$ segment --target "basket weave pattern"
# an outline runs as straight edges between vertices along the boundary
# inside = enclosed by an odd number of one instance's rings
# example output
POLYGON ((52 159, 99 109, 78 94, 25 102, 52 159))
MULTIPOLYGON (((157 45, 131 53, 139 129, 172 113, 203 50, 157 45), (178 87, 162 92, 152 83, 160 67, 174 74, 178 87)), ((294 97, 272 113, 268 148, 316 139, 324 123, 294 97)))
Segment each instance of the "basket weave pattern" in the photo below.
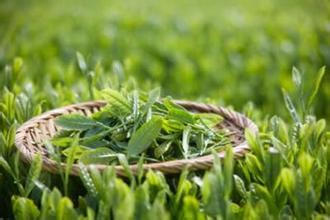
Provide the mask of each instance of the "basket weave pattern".
MULTIPOLYGON (((39 153, 42 155, 43 165, 43 169, 50 172, 55 173, 59 171, 59 164, 50 158, 47 149, 44 144, 45 140, 50 139, 56 134, 59 129, 54 122, 55 118, 65 114, 78 113, 88 116, 100 110, 106 103, 103 101, 96 101, 94 102, 89 102, 76 104, 49 111, 26 122, 16 132, 15 144, 22 155, 23 160, 28 163, 32 162, 35 155, 39 153)), ((178 104, 184 107, 191 112, 196 112, 213 113, 221 115, 224 119, 218 126, 224 128, 230 131, 230 139, 233 145, 233 150, 235 158, 241 157, 250 150, 244 137, 244 131, 247 127, 254 133, 258 132, 257 126, 252 121, 241 114, 225 108, 211 105, 187 101, 174 101, 178 104)), ((190 159, 175 160, 157 163, 150 163, 142 165, 145 171, 150 169, 160 171, 166 174, 180 173, 186 166, 191 170, 205 170, 210 168, 213 163, 213 155, 208 155, 190 159)), ((78 175, 80 169, 77 163, 72 165, 71 175, 78 175)), ((118 175, 123 176, 125 175, 123 167, 118 164, 115 168, 118 175)), ((96 164, 87 166, 95 166, 99 171, 104 169, 108 166, 96 164)), ((137 169, 137 165, 129 165, 134 174, 137 169)), ((225 152, 219 152, 218 155, 221 159, 225 157, 225 152)), ((60 166, 65 168, 66 164, 61 162, 60 166)))

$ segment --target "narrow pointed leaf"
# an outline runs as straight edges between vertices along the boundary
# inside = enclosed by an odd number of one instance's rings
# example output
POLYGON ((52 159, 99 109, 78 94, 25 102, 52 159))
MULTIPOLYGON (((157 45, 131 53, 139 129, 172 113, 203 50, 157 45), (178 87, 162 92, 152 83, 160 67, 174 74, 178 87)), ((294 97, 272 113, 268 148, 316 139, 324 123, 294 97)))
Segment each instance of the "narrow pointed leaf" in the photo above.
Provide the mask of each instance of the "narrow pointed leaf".
POLYGON ((64 115, 60 117, 55 121, 57 125, 58 125, 64 129, 67 130, 79 130, 81 131, 86 130, 98 125, 97 121, 85 116, 76 114, 71 114, 69 115, 64 115))
POLYGON ((156 139, 161 129, 162 125, 162 117, 158 116, 154 116, 152 119, 140 127, 133 135, 131 139, 129 140, 127 150, 129 155, 135 155, 139 154, 147 149, 150 145, 154 139, 156 139))
POLYGON ((309 98, 307 106, 307 108, 310 108, 314 100, 316 95, 317 95, 320 85, 322 81, 322 79, 325 73, 325 66, 324 66, 319 70, 315 84, 314 90, 313 91, 310 97, 309 98))

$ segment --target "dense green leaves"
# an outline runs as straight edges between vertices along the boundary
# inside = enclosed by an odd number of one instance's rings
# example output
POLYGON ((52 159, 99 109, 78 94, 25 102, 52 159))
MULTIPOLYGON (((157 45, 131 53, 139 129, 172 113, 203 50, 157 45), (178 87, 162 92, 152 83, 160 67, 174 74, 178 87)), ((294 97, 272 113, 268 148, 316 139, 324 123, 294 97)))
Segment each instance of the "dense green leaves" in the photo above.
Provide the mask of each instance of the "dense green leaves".
POLYGON ((160 89, 156 88, 147 94, 136 90, 130 93, 107 89, 99 92, 98 94, 106 99, 107 104, 104 108, 88 117, 76 114, 60 116, 55 122, 62 128, 51 141, 58 149, 62 155, 69 162, 73 162, 68 158, 72 158, 74 163, 78 160, 85 164, 118 164, 124 155, 128 157, 128 163, 136 163, 139 159, 139 155, 145 153, 145 161, 150 162, 156 162, 182 158, 187 159, 210 153, 213 150, 220 151, 229 141, 225 132, 216 126, 223 120, 221 116, 210 113, 194 113, 175 103, 169 96, 161 101, 159 99, 160 89), (74 137, 78 137, 78 143, 73 143, 74 137))

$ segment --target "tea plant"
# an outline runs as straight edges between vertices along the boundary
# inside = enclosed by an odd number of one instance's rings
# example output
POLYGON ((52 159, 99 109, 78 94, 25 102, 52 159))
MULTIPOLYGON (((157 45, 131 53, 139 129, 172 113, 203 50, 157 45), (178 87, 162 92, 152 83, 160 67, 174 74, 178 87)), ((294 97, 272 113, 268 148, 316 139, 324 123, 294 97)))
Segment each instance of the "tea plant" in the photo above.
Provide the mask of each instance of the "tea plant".
MULTIPOLYGON (((329 67, 329 5, 326 0, 308 1, 279 0, 275 1, 204 1, 200 3, 182 0, 173 2, 160 0, 155 3, 151 1, 60 1, 4 1, 0 3, 0 206, 0 218, 33 219, 254 219, 329 219, 330 214, 329 185, 330 180, 329 157, 330 135, 328 122, 329 116, 329 70, 322 67, 317 75, 315 69, 324 65, 329 67), (50 142, 45 142, 50 156, 58 163, 67 162, 67 169, 59 168, 59 174, 52 174, 41 170, 42 157, 36 156, 30 166, 24 163, 14 144, 16 129, 24 122, 45 111, 70 104, 101 98, 97 92, 107 88, 118 91, 129 101, 130 113, 134 116, 134 96, 139 96, 139 108, 147 103, 148 95, 142 92, 156 87, 161 87, 164 97, 168 96, 227 106, 245 114, 258 125, 259 135, 246 131, 246 136, 251 150, 242 160, 233 159, 232 147, 224 147, 228 156, 221 162, 215 156, 213 169, 206 171, 184 171, 179 175, 166 176, 156 171, 141 172, 142 163, 149 162, 151 157, 160 161, 170 159, 171 155, 163 154, 164 158, 156 158, 153 149, 159 146, 153 140, 144 153, 137 153, 136 158, 124 157, 126 149, 118 152, 115 161, 124 167, 126 178, 117 177, 111 165, 101 173, 92 166, 89 171, 83 161, 75 158, 75 150, 64 156, 61 151, 80 144, 81 139, 86 131, 70 131, 69 145, 65 148, 50 142), (69 175, 72 163, 78 163, 81 169, 78 177, 69 175), (132 162, 137 163, 139 170, 134 175, 127 167, 132 162), (131 91, 140 91, 136 93, 127 98, 131 91)), ((192 138, 196 130, 185 122, 177 135, 179 150, 174 156, 184 158, 183 138, 190 137, 187 157, 196 156, 193 151, 199 144, 192 138)), ((126 146, 141 127, 156 115, 147 112, 139 124, 126 130, 130 136, 124 139, 126 146)), ((162 128, 159 134, 164 135, 162 118, 162 128)))

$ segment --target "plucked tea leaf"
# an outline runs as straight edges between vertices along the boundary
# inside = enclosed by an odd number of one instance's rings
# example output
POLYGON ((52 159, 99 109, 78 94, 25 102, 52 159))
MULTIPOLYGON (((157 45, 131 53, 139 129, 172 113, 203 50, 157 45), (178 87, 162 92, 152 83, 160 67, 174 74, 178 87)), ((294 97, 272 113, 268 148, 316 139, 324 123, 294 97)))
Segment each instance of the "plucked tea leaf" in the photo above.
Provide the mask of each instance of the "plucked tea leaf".
POLYGON ((169 108, 168 116, 169 118, 183 123, 190 124, 194 124, 195 121, 194 118, 191 113, 190 113, 186 110, 184 110, 176 108, 171 108, 170 110, 169 108))
POLYGON ((51 144, 52 144, 59 147, 65 147, 69 146, 73 139, 71 138, 73 137, 56 137, 51 140, 51 144))
POLYGON ((109 104, 105 107, 104 111, 109 111, 111 114, 116 115, 127 115, 131 113, 132 111, 132 109, 130 104, 128 101, 122 94, 115 90, 110 89, 106 89, 102 91, 101 95, 109 104))
MULTIPOLYGON (((152 112, 152 105, 159 99, 160 95, 160 88, 156 88, 152 90, 151 90, 148 95, 148 99, 146 103, 142 106, 141 113, 142 115, 147 114, 147 121, 151 118, 152 112)), ((136 124, 139 124, 141 122, 142 118, 143 117, 140 117, 137 122, 136 124)))
POLYGON ((196 115, 195 113, 195 118, 197 118, 201 120, 203 124, 205 124, 208 128, 212 128, 219 124, 223 119, 220 115, 211 113, 197 113, 196 115))
POLYGON ((161 144, 162 145, 156 147, 154 151, 154 154, 156 158, 159 158, 168 151, 172 143, 172 141, 167 141, 169 142, 165 142, 161 144))
POLYGON ((185 159, 186 158, 188 158, 189 150, 189 142, 191 127, 187 126, 189 127, 187 127, 183 130, 182 139, 182 146, 185 159))
POLYGON ((150 145, 154 139, 156 139, 162 127, 162 117, 158 116, 154 116, 151 120, 144 124, 135 132, 131 138, 128 143, 127 150, 129 155, 135 155, 139 154, 147 149, 150 145))
POLYGON ((94 140, 96 141, 84 142, 84 146, 88 147, 86 148, 90 148, 94 149, 104 147, 108 147, 110 146, 110 142, 106 140, 94 140))
MULTIPOLYGON (((88 122, 83 125, 92 126, 84 130, 63 130, 54 137, 53 142, 58 148, 62 156, 68 157, 75 151, 73 159, 76 161, 84 154, 81 162, 88 163, 94 161, 98 163, 104 163, 113 162, 116 164, 121 161, 115 160, 113 156, 99 158, 94 155, 100 153, 92 150, 105 147, 110 149, 115 154, 128 154, 128 163, 136 163, 138 160, 138 154, 145 153, 145 160, 151 162, 156 162, 174 159, 192 158, 209 153, 213 150, 219 151, 229 142, 227 136, 220 133, 220 129, 214 129, 221 119, 218 115, 209 113, 202 113, 198 114, 191 112, 167 98, 162 101, 158 101, 160 90, 156 89, 150 92, 147 98, 145 94, 139 95, 136 89, 131 93, 123 95, 115 90, 107 89, 100 93, 108 101, 108 105, 96 113, 91 116, 91 123, 88 122), (74 136, 78 136, 79 141, 77 146, 72 146, 74 136), (164 134, 159 132, 162 130, 166 133, 164 134), (147 150, 150 146, 153 150, 147 150)), ((71 125, 70 129, 76 127, 71 125)))
POLYGON ((148 96, 148 100, 146 104, 145 105, 146 107, 145 108, 147 109, 151 107, 160 97, 161 90, 160 87, 158 87, 154 89, 149 92, 148 96))
POLYGON ((91 149, 88 148, 84 146, 78 145, 73 145, 72 143, 70 144, 71 146, 62 151, 62 154, 69 158, 70 157, 72 156, 73 158, 73 160, 79 159, 84 152, 91 150, 91 149))
POLYGON ((108 148, 101 147, 93 150, 84 151, 78 160, 84 164, 108 164, 112 161, 117 159, 117 154, 108 148))
POLYGON ((98 125, 97 121, 94 120, 88 117, 76 114, 68 114, 70 115, 65 115, 61 116, 55 120, 56 124, 62 127, 63 129, 68 130, 79 130, 81 131, 89 129, 94 127, 98 125))
POLYGON ((195 120, 192 114, 183 107, 174 103, 168 98, 167 98, 163 100, 164 106, 167 108, 168 112, 168 117, 171 119, 173 119, 183 123, 192 124, 196 121, 195 120))
POLYGON ((168 133, 182 131, 184 128, 184 126, 180 121, 168 119, 163 119, 162 128, 168 133))

